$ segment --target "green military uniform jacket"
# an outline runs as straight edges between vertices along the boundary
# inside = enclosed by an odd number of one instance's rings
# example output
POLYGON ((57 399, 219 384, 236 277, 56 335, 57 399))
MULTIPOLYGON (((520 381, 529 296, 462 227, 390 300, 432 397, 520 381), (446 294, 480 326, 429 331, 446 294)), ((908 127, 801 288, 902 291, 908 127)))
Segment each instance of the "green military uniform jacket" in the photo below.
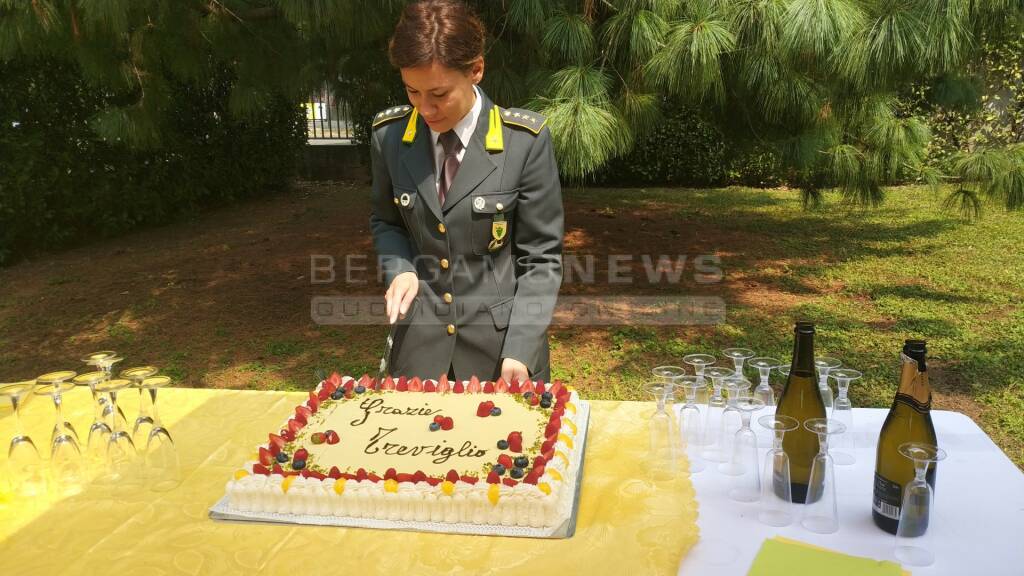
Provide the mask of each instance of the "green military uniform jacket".
POLYGON ((419 291, 405 317, 396 327, 394 344, 388 363, 390 374, 436 378, 453 368, 457 378, 497 379, 505 356, 524 362, 533 378, 550 380, 547 332, 562 277, 563 211, 558 171, 546 119, 529 110, 497 108, 481 90, 482 108, 475 130, 441 207, 435 183, 434 151, 428 126, 411 106, 398 106, 379 113, 374 120, 371 147, 373 179, 371 229, 386 287, 400 273, 414 271, 419 277, 419 291))

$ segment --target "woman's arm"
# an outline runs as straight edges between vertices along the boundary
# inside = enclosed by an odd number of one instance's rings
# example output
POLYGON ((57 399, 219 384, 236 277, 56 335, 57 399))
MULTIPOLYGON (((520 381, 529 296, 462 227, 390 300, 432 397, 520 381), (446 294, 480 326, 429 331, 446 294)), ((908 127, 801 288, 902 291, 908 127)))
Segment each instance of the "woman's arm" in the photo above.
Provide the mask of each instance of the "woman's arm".
POLYGON ((535 139, 522 171, 513 237, 517 284, 512 310, 501 357, 517 360, 535 371, 539 360, 542 346, 546 345, 544 336, 550 323, 562 278, 563 209, 558 171, 549 129, 544 128, 535 139))
POLYGON ((383 156, 379 137, 385 130, 374 130, 371 140, 372 185, 370 227, 378 257, 378 265, 382 268, 385 286, 389 287, 386 294, 387 314, 391 323, 395 321, 399 313, 404 314, 408 309, 410 303, 416 294, 418 286, 415 267, 413 263, 413 250, 408 232, 401 216, 394 203, 394 197, 389 171, 383 156), (399 283, 394 280, 401 275, 411 273, 411 276, 402 276, 399 283))

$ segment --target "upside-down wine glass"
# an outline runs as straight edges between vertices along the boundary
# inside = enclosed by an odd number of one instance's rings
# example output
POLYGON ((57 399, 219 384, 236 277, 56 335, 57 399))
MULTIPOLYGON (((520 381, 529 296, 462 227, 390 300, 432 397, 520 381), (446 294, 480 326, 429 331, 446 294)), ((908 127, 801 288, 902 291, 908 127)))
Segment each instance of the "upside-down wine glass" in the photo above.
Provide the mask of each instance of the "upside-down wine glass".
POLYGON ((833 444, 832 454, 836 465, 853 465, 856 461, 856 437, 853 426, 853 407, 848 395, 849 386, 851 382, 862 377, 861 372, 848 368, 841 368, 830 371, 830 376, 836 380, 838 393, 832 410, 831 417, 843 423, 846 428, 846 432, 837 437, 833 444))

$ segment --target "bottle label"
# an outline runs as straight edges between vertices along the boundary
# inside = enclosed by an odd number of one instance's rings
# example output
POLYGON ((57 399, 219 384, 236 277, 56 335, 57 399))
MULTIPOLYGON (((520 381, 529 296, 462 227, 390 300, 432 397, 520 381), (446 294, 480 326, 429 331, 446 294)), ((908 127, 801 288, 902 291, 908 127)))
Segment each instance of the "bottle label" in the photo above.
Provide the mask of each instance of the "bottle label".
POLYGON ((913 396, 911 395, 898 392, 895 397, 896 402, 901 402, 917 412, 921 414, 930 414, 931 402, 930 395, 927 401, 923 403, 913 396))
POLYGON ((876 472, 874 485, 873 508, 876 512, 888 518, 898 521, 900 517, 900 508, 902 504, 901 498, 902 494, 902 486, 885 478, 876 472))

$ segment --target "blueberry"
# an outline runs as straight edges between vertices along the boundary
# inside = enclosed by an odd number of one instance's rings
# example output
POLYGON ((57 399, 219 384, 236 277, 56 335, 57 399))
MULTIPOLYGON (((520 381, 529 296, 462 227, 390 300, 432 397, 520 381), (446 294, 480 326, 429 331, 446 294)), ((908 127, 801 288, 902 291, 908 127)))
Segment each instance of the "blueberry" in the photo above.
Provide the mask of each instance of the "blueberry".
POLYGON ((289 455, 283 452, 279 452, 277 456, 276 457, 277 462, 282 463, 282 464, 288 462, 290 459, 289 455))
POLYGON ((523 393, 523 397, 528 400, 535 394, 531 391, 526 391, 528 392, 523 393))
POLYGON ((361 385, 357 385, 354 390, 356 394, 361 394, 365 392, 366 390, 365 386, 361 385))
POLYGON ((435 422, 431 422, 429 426, 430 431, 434 432, 440 430, 441 426, 439 423, 435 422))
POLYGON ((554 397, 550 391, 544 391, 541 396, 542 400, 550 400, 554 397))
POLYGON ((295 460, 292 464, 292 468, 296 470, 300 470, 304 468, 306 464, 306 460, 295 460))
POLYGON ((539 404, 541 408, 545 408, 546 409, 551 407, 551 401, 549 400, 541 400, 539 404))
POLYGON ((524 475, 524 469, 517 467, 510 470, 510 476, 514 479, 521 479, 524 475))
POLYGON ((496 464, 492 467, 492 471, 496 473, 496 474, 500 476, 504 474, 506 471, 505 467, 501 464, 496 464))
POLYGON ((497 448, 500 450, 504 450, 508 449, 509 445, 507 441, 503 439, 497 442, 497 448))
POLYGON ((500 416, 502 412, 500 408, 496 406, 491 409, 490 414, 492 416, 500 416))
POLYGON ((344 396, 344 390, 339 388, 340 389, 338 389, 331 393, 330 397, 334 400, 339 400, 343 398, 344 396))
POLYGON ((529 466, 529 459, 525 456, 519 456, 514 459, 513 463, 514 463, 515 467, 520 468, 524 468, 529 466))

